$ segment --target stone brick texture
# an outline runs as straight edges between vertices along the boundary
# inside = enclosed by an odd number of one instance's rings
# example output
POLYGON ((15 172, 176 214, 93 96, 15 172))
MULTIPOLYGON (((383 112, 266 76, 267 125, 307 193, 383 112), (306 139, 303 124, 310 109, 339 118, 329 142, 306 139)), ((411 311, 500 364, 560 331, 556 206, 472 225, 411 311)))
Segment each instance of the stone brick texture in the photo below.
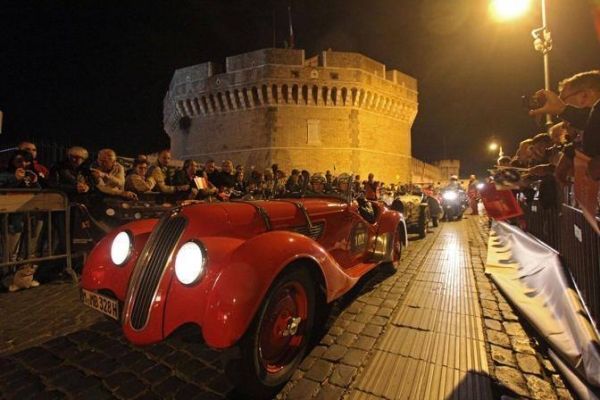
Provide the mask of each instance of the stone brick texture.
POLYGON ((328 51, 313 59, 305 59, 303 50, 266 49, 226 58, 226 71, 207 63, 176 70, 164 103, 164 126, 171 139, 171 148, 176 158, 230 160, 248 167, 266 168, 275 163, 288 172, 293 168, 310 168, 313 172, 338 171, 366 175, 372 171, 378 180, 390 183, 411 181, 411 128, 418 110, 418 96, 416 80, 398 71, 386 71, 386 66, 360 54, 328 51))

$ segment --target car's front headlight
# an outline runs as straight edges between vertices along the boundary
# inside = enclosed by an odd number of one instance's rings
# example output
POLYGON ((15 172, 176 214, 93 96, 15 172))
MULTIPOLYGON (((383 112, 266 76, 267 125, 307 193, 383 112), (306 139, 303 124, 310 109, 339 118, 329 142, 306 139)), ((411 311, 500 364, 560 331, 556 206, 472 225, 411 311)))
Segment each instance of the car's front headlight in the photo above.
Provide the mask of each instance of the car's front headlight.
POLYGON ((126 231, 122 231, 115 236, 111 245, 111 260, 115 265, 120 266, 124 264, 129 258, 132 252, 133 245, 133 241, 130 233, 126 231))
POLYGON ((458 193, 455 191, 448 191, 443 193, 443 198, 446 200, 451 200, 449 201, 456 200, 458 197, 458 193))
POLYGON ((206 256, 204 247, 200 243, 193 241, 189 241, 180 248, 177 254, 175 262, 175 273, 179 281, 183 284, 190 285, 198 281, 203 274, 206 261, 206 256))

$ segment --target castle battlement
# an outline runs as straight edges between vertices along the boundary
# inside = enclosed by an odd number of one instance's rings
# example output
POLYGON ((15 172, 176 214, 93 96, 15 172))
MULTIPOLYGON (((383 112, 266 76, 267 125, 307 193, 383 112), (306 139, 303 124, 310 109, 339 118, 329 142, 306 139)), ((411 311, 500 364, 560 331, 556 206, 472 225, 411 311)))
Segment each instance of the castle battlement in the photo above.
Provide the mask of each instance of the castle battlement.
POLYGON ((249 154, 248 159, 253 160, 253 153, 261 153, 266 162, 278 162, 282 165, 294 164, 296 159, 308 151, 316 154, 328 149, 352 162, 348 165, 355 172, 360 160, 368 151, 372 156, 404 161, 400 163, 410 170, 410 130, 418 110, 417 81, 413 78, 359 53, 326 51, 307 59, 303 49, 263 49, 225 58, 225 69, 212 61, 176 70, 164 100, 164 127, 171 137, 174 153, 179 157, 246 158, 240 154, 249 154), (286 160, 279 160, 277 154, 285 154, 286 160))

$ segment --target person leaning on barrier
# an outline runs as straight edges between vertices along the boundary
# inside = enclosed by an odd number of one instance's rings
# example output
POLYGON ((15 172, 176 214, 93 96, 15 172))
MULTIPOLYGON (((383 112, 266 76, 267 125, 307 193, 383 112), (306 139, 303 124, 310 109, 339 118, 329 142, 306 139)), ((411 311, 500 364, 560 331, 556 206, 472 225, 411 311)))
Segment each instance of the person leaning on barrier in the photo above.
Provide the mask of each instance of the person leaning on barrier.
POLYGON ((49 171, 47 167, 41 164, 37 160, 37 147, 34 143, 27 141, 22 141, 17 146, 19 150, 24 150, 28 152, 32 155, 33 161, 33 169, 41 180, 40 179, 40 184, 43 184, 43 181, 49 177, 49 171))
POLYGON ((519 143, 519 146, 515 155, 515 156, 511 162, 511 166, 525 168, 529 166, 531 157, 530 152, 530 147, 532 143, 532 139, 525 139, 519 143))
POLYGON ((216 187, 220 187, 220 172, 216 167, 215 161, 211 159, 210 159, 206 161, 204 169, 207 178, 212 185, 216 187))
MULTIPOLYGON (((10 158, 6 171, 0 172, 0 188, 18 188, 39 189, 41 188, 38 177, 34 170, 33 159, 32 155, 28 152, 24 150, 17 150, 10 158)), ((7 218, 8 222, 8 236, 5 241, 9 261, 14 261, 18 259, 19 255, 23 255, 24 250, 21 241, 21 235, 25 231, 26 221, 23 214, 9 214, 7 218)), ((38 246, 39 235, 42 228, 42 221, 38 218, 32 217, 29 226, 31 244, 30 242, 28 257, 34 257, 38 246)), ((0 250, 3 250, 4 238, 0 242, 0 250)))
MULTIPOLYGON (((190 159, 186 159, 183 164, 183 168, 175 172, 173 179, 173 184, 177 186, 188 186, 191 188, 186 192, 181 192, 181 196, 191 200, 196 199, 200 193, 200 191, 196 186, 195 180, 198 176, 198 165, 195 161, 190 159)), ((208 191, 202 193, 202 197, 206 197, 208 195, 208 191)))
POLYGON ((48 186, 52 188, 66 193, 72 201, 76 199, 80 200, 90 191, 93 186, 92 178, 87 164, 88 152, 85 148, 78 146, 73 146, 68 149, 66 158, 52 167, 50 171, 50 176, 48 180, 48 186))
POLYGON ((168 165, 171 160, 171 154, 169 149, 165 149, 160 151, 155 165, 150 168, 149 175, 153 178, 156 183, 154 190, 164 194, 174 194, 178 192, 186 192, 190 190, 190 185, 170 185, 170 177, 168 165))
POLYGON ((503 167, 507 167, 511 165, 511 158, 508 156, 502 156, 498 158, 496 164, 499 166, 503 167))
POLYGON ((41 188, 38 176, 34 170, 33 158, 31 154, 24 150, 17 150, 10 158, 6 171, 0 172, 0 187, 5 188, 28 188, 37 189, 41 188))
POLYGON ((124 168, 117 160, 116 153, 111 149, 103 149, 98 152, 97 161, 90 169, 97 191, 105 195, 114 196, 120 196, 129 199, 137 199, 137 195, 133 192, 125 190, 125 172, 124 168))
POLYGON ((530 164, 533 166, 529 168, 528 174, 530 175, 539 177, 553 174, 557 160, 552 157, 552 160, 548 151, 546 150, 552 146, 553 142, 549 134, 545 133, 540 133, 533 137, 529 151, 530 164))
POLYGON ((146 176, 148 171, 148 161, 141 159, 135 159, 133 165, 132 172, 126 177, 125 186, 125 190, 133 192, 139 195, 145 193, 152 191, 157 182, 150 176, 146 176))
POLYGON ((550 90, 540 90, 536 93, 536 97, 541 100, 542 106, 529 112, 533 116, 547 114, 556 115, 562 120, 567 122, 572 126, 582 131, 583 136, 581 150, 592 159, 588 168, 589 175, 594 179, 600 180, 600 70, 595 70, 577 74, 562 81, 559 85, 559 96, 550 90))

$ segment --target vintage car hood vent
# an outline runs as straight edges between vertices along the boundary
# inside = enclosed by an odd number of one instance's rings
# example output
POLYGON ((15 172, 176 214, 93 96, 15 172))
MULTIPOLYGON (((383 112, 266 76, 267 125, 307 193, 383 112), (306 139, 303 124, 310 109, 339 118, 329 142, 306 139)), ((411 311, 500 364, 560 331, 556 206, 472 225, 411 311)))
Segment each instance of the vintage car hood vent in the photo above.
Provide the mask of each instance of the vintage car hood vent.
POLYGON ((181 215, 175 215, 162 219, 150 237, 137 261, 134 272, 138 277, 134 277, 131 300, 133 304, 130 317, 131 325, 134 329, 142 329, 146 324, 149 314, 150 308, 158 286, 169 259, 177 243, 187 224, 187 218, 181 215))
POLYGON ((290 230, 306 236, 310 237, 314 240, 316 240, 322 235, 324 228, 324 222, 320 222, 316 223, 313 223, 312 226, 303 225, 301 226, 291 228, 290 230))

